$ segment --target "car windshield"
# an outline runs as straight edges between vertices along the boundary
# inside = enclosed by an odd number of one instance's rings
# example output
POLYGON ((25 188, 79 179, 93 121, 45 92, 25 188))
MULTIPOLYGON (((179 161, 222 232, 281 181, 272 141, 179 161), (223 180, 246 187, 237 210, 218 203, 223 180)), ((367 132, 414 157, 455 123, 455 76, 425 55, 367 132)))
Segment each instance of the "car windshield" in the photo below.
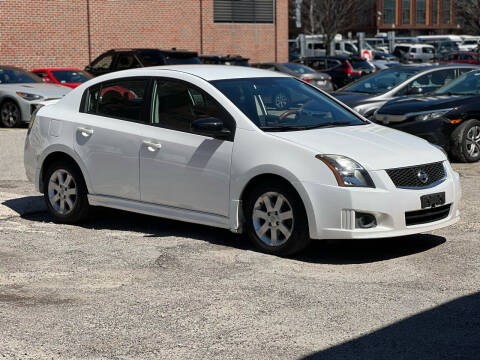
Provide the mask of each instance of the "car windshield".
POLYGON ((418 68, 396 67, 377 72, 360 79, 354 83, 350 84, 339 90, 340 91, 354 92, 374 94, 379 94, 384 93, 392 89, 406 80, 420 71, 418 68))
POLYGON ((200 59, 192 53, 177 53, 179 54, 171 53, 162 53, 161 51, 151 50, 144 50, 138 52, 138 56, 145 67, 151 66, 164 65, 165 63, 173 65, 176 64, 201 64, 200 59))
POLYGON ((480 95, 480 71, 473 71, 465 74, 456 79, 434 92, 435 95, 480 95))
POLYGON ((317 72, 315 70, 307 66, 298 64, 290 63, 284 63, 283 65, 288 69, 292 71, 297 74, 302 74, 313 73, 317 72))
POLYGON ((0 69, 0 84, 10 84, 27 83, 31 83, 42 82, 41 78, 37 76, 32 73, 28 72, 18 69, 7 69, 3 68, 5 69, 0 69))
POLYGON ((210 82, 217 88, 237 106, 252 122, 265 131, 287 131, 304 130, 325 127, 360 125, 367 123, 339 104, 311 86, 293 78, 287 77, 283 78, 254 78, 219 80, 210 82))
POLYGON ((53 70, 55 71, 51 71, 52 75, 61 83, 81 83, 85 82, 90 79, 94 77, 93 76, 83 71, 65 70, 53 70))

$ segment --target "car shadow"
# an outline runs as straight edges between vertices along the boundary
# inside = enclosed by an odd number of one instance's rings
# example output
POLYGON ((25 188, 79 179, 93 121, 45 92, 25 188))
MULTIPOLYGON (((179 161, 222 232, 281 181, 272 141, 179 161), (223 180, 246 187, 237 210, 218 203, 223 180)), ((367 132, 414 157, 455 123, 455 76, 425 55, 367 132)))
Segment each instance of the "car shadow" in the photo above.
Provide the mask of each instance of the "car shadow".
POLYGON ((431 234, 418 234, 400 237, 373 239, 337 240, 313 241, 310 247, 296 257, 297 260, 312 263, 332 264, 339 265, 357 264, 375 262, 412 255, 426 251, 445 243, 446 239, 443 237, 431 234))
MULTIPOLYGON (((128 212, 114 209, 99 207, 93 207, 89 218, 80 224, 76 225, 86 229, 96 230, 129 231, 137 233, 143 233, 145 237, 185 237, 208 242, 215 245, 227 246, 238 249, 256 251, 255 247, 243 236, 235 234, 227 230, 196 224, 128 212)), ((339 265, 371 263, 415 254, 423 252, 445 243, 445 238, 429 234, 420 234, 403 237, 380 239, 342 240, 312 241, 311 245, 300 254, 291 259, 311 263, 339 265)), ((28 196, 5 201, 1 204, 6 206, 28 221, 39 222, 54 222, 53 218, 46 209, 42 196, 28 196)))
POLYGON ((363 336, 309 355, 302 359, 307 360, 349 360, 358 359, 381 360, 387 359, 391 360, 418 359, 426 360, 431 359, 439 360, 444 359, 480 359, 480 291, 473 294, 458 298, 429 310, 425 311, 402 320, 363 336))

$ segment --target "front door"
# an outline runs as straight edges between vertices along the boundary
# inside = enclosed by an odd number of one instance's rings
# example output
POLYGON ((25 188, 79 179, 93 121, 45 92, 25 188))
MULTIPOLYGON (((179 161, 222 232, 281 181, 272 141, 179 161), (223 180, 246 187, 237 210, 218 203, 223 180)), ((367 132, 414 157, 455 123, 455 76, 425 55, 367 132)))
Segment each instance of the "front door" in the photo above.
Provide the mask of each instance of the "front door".
POLYGON ((233 142, 201 135, 192 130, 191 122, 197 118, 210 117, 221 118, 234 128, 233 121, 218 103, 204 91, 183 81, 159 78, 154 82, 152 97, 151 126, 140 153, 140 179, 141 201, 224 216, 228 216, 229 202, 230 167, 233 142))

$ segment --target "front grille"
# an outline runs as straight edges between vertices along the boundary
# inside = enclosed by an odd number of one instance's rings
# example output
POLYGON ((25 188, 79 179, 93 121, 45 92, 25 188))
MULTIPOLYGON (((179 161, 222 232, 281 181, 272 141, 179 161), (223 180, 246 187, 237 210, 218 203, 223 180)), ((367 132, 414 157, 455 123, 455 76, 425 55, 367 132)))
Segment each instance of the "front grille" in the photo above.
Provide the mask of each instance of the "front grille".
POLYGON ((449 216, 451 206, 450 204, 442 206, 428 209, 408 212, 405 213, 405 217, 406 225, 409 226, 421 224, 428 223, 440 220, 445 218, 449 216))
POLYGON ((442 162, 434 163, 403 168, 391 169, 385 170, 397 188, 425 188, 446 178, 445 168, 442 162))

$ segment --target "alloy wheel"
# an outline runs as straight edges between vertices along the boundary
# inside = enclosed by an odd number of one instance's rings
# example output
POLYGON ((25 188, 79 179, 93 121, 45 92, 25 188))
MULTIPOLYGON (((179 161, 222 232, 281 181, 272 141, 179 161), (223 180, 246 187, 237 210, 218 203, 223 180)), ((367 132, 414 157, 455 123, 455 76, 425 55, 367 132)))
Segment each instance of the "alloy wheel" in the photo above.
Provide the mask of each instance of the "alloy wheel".
POLYGON ((267 245, 276 247, 285 244, 292 235, 294 223, 294 217, 292 207, 288 200, 281 194, 276 192, 275 192, 267 192, 260 196, 255 203, 252 215, 252 219, 255 232, 259 239, 267 245))
POLYGON ((62 215, 69 214, 76 207, 78 192, 74 178, 67 170, 59 169, 52 174, 49 180, 48 189, 48 197, 51 205, 55 211, 62 215))
POLYGON ((466 135, 466 148, 469 155, 474 158, 479 156, 480 154, 480 126, 472 126, 468 131, 466 135))
POLYGON ((12 127, 17 123, 19 116, 19 112, 18 107, 14 104, 10 102, 6 102, 2 107, 1 111, 1 115, 2 123, 7 127, 12 127))

